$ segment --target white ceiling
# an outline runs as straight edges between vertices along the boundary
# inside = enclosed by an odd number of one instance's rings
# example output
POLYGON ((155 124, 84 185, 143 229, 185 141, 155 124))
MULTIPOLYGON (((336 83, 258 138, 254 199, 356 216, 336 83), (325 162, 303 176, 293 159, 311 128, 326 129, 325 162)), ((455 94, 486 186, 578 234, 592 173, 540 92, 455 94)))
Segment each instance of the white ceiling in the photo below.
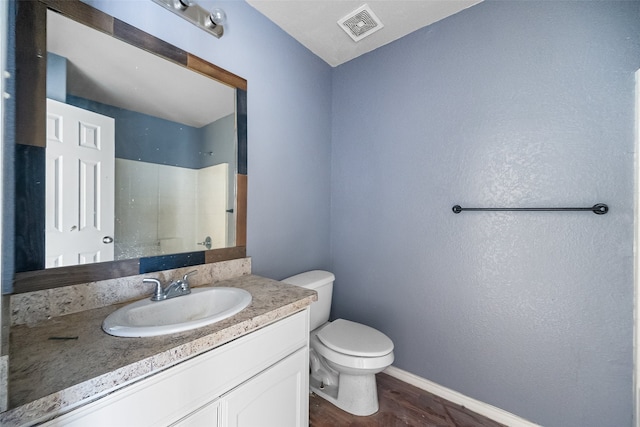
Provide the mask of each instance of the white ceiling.
POLYGON ((248 3, 323 60, 334 67, 400 38, 412 32, 456 13, 478 3, 483 0, 362 0, 358 1, 346 0, 247 0, 248 3), (356 43, 338 26, 337 21, 365 4, 369 6, 385 27, 356 43))

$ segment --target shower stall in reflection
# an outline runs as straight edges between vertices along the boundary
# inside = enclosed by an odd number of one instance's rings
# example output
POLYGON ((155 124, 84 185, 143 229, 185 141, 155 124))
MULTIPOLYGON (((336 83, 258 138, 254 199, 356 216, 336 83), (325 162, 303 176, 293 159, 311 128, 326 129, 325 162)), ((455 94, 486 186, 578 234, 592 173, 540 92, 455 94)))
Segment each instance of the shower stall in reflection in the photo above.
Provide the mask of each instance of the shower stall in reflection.
POLYGON ((210 235, 212 249, 226 247, 229 233, 229 215, 226 211, 228 192, 228 164, 224 163, 200 169, 193 169, 120 159, 116 159, 115 259, 122 259, 195 251, 205 249, 203 242, 210 235))

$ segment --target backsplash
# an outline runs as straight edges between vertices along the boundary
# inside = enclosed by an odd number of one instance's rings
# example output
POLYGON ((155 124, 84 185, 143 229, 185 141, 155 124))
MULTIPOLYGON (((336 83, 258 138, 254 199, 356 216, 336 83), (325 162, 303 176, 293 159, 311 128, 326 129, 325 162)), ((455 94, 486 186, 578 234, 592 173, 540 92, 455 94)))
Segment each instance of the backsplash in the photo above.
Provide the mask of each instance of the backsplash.
POLYGON ((198 274, 191 276, 189 281, 192 286, 200 286, 244 275, 251 275, 251 258, 243 258, 234 260, 205 264, 158 272, 101 281, 12 295, 10 297, 10 307, 11 325, 32 324, 55 317, 116 304, 145 297, 152 294, 154 285, 142 282, 143 278, 157 278, 164 284, 181 277, 186 273, 193 270, 197 270, 198 274))

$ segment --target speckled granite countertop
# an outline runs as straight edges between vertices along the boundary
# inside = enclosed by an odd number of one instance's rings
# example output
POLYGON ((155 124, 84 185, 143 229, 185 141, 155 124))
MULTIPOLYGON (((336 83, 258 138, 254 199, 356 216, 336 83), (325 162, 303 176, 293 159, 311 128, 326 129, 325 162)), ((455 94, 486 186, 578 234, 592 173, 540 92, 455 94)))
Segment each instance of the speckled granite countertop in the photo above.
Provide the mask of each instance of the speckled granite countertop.
POLYGON ((212 325, 187 332, 149 338, 123 338, 110 336, 102 331, 101 324, 105 317, 124 304, 115 305, 54 318, 31 326, 21 325, 11 328, 9 381, 10 389, 9 411, 0 414, 0 425, 18 425, 39 419, 44 416, 86 403, 118 388, 230 341, 301 310, 316 300, 316 292, 254 275, 247 275, 232 279, 216 282, 214 286, 227 286, 243 288, 252 293, 252 303, 244 310, 234 316, 212 325), (70 340, 51 340, 50 337, 77 337, 70 340))

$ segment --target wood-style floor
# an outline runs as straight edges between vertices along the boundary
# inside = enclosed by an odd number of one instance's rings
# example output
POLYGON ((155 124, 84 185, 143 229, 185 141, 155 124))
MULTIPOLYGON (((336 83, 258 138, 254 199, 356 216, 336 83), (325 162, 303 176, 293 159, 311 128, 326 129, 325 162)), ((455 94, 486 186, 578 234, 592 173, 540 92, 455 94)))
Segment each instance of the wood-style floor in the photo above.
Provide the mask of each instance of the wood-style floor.
POLYGON ((461 406, 453 403, 382 373, 377 375, 378 394, 380 407, 378 412, 370 416, 364 417, 354 416, 339 409, 325 400, 312 393, 310 397, 310 427, 385 427, 407 426, 426 427, 504 427, 503 425, 472 412, 461 406))

